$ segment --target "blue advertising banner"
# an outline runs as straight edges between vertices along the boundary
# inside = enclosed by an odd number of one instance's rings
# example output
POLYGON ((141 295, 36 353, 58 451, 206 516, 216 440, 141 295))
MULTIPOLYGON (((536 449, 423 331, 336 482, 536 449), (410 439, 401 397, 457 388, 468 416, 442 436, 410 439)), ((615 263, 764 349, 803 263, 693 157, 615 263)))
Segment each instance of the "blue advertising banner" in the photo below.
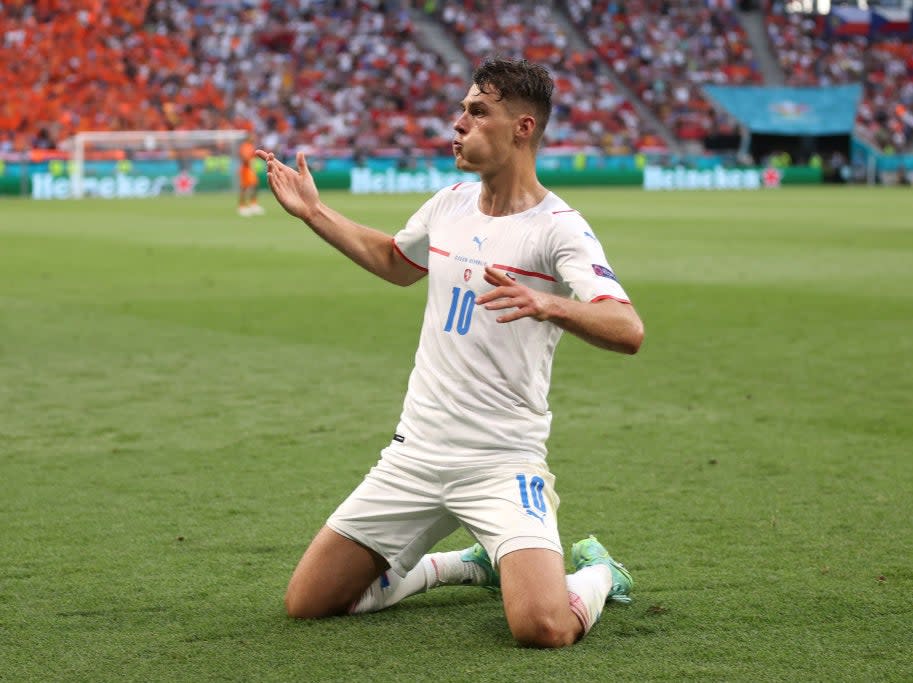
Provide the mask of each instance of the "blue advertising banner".
POLYGON ((775 87, 753 86, 704 86, 706 94, 753 133, 783 135, 837 135, 850 134, 853 129, 856 112, 862 95, 861 84, 852 84, 832 87, 775 87))

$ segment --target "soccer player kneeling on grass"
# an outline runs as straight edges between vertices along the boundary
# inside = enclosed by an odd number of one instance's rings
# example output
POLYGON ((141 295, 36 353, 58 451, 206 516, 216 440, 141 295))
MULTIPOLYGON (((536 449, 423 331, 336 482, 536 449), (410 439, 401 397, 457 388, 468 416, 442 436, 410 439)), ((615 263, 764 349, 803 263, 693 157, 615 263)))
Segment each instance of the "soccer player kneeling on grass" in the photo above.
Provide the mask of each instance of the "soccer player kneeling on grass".
POLYGON ((500 589, 509 629, 520 645, 556 648, 576 642, 595 624, 608 600, 629 603, 633 579, 593 536, 572 545, 573 574, 566 575, 557 522, 558 499, 545 457, 551 418, 547 401, 553 353, 564 330, 598 347, 626 354, 637 353, 643 338, 643 325, 608 262, 600 242, 582 216, 538 182, 534 160, 551 110, 552 80, 545 68, 527 62, 496 59, 477 68, 454 124, 453 151, 458 169, 479 174, 480 180, 445 188, 430 198, 395 236, 357 224, 322 203, 302 152, 297 155, 297 170, 283 164, 267 151, 256 151, 267 164, 269 186, 282 206, 357 264, 394 284, 406 287, 428 276, 428 295, 418 349, 398 427, 377 463, 315 536, 292 575, 286 594, 287 613, 300 619, 369 612, 391 606, 406 597, 442 585, 479 585, 500 589), (463 551, 427 554, 432 546, 462 525, 479 542, 463 551))

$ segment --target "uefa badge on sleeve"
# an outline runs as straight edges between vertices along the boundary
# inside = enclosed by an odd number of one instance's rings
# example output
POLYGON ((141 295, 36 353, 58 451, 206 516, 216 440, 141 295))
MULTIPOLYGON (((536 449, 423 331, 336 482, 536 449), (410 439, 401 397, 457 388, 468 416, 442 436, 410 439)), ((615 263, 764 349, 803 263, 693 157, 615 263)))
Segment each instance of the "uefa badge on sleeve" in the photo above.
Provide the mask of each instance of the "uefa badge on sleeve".
POLYGON ((603 265, 597 264, 592 264, 592 267, 596 275, 602 277, 610 279, 617 282, 617 278, 613 271, 608 267, 603 265))

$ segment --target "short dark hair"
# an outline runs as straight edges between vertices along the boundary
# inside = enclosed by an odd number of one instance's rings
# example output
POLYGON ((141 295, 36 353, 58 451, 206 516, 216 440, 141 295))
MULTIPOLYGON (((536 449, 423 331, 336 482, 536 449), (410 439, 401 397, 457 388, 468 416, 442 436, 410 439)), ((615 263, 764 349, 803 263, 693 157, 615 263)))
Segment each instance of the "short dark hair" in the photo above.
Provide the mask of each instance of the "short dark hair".
POLYGON ((551 100, 554 88, 554 81, 546 68, 538 64, 532 63, 524 59, 514 60, 497 57, 487 59, 475 69, 472 76, 473 82, 482 93, 489 94, 487 87, 492 87, 498 91, 500 100, 514 101, 518 100, 532 106, 537 125, 535 141, 538 145, 550 117, 552 106, 551 100))

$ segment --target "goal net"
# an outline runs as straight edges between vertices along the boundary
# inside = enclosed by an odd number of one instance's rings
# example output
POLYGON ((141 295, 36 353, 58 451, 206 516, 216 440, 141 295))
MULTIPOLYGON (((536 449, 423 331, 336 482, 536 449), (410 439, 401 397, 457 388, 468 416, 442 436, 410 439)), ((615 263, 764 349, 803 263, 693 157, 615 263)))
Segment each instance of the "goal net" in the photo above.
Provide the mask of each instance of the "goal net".
POLYGON ((33 196, 48 194, 53 196, 118 198, 149 197, 164 194, 191 194, 202 191, 226 191, 238 188, 238 149, 247 134, 244 130, 187 130, 183 131, 104 131, 82 132, 67 140, 61 146, 71 154, 66 176, 62 178, 33 179, 33 196))

